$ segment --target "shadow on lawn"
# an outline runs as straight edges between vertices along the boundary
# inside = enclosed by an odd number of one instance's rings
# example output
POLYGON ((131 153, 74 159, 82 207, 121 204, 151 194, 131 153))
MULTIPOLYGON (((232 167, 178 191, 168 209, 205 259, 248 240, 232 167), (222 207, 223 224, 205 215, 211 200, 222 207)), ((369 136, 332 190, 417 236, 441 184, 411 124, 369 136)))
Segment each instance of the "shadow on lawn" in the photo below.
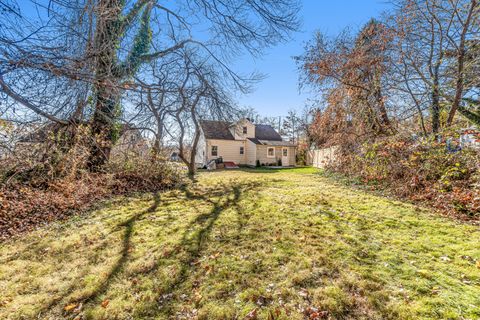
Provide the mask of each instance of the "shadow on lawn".
MULTIPOLYGON (((153 196, 154 203, 146 210, 136 213, 126 221, 117 226, 125 228, 123 236, 121 253, 119 258, 106 277, 106 278, 92 293, 78 301, 70 301, 70 303, 76 302, 86 304, 92 302, 103 293, 107 291, 113 279, 118 273, 122 271, 125 264, 128 259, 128 252, 131 245, 131 238, 135 222, 146 214, 156 211, 160 203, 160 195, 157 191, 153 196)), ((64 302, 63 297, 68 296, 78 288, 74 282, 62 295, 62 297, 58 297, 51 300, 48 304, 41 308, 38 314, 39 316, 50 311, 64 302)))
POLYGON ((135 214, 126 221, 118 225, 120 227, 124 227, 125 231, 123 237, 121 254, 120 257, 116 263, 112 268, 103 282, 92 294, 87 297, 83 299, 83 303, 87 303, 95 300, 99 296, 107 291, 113 279, 118 273, 122 271, 127 260, 128 260, 129 250, 131 246, 131 238, 134 227, 136 221, 140 219, 146 214, 155 212, 159 205, 161 200, 160 195, 157 191, 153 196, 154 203, 147 209, 141 212, 135 214))
POLYGON ((216 186, 214 191, 203 193, 193 192, 187 188, 183 189, 187 198, 193 200, 200 200, 209 203, 213 206, 209 212, 199 215, 187 225, 181 240, 180 245, 184 253, 184 259, 181 259, 181 268, 178 274, 166 290, 162 291, 157 300, 161 307, 158 313, 172 317, 175 300, 172 295, 180 286, 188 280, 190 272, 194 270, 198 264, 197 260, 201 257, 201 253, 205 246, 215 223, 218 219, 223 211, 229 208, 234 208, 237 213, 241 215, 240 207, 238 204, 245 192, 251 191, 260 186, 259 182, 250 182, 252 183, 235 184, 216 186), (220 198, 215 201, 211 199, 216 197, 220 198))
MULTIPOLYGON (((195 199, 212 205, 212 209, 195 217, 186 227, 179 244, 178 260, 181 266, 177 275, 168 286, 166 290, 161 291, 155 300, 157 304, 146 310, 149 316, 153 313, 172 315, 174 299, 164 299, 165 296, 173 296, 174 291, 188 279, 190 271, 196 267, 196 261, 201 257, 201 253, 206 244, 215 223, 222 213, 229 208, 234 208, 240 215, 240 208, 238 204, 242 197, 243 193, 250 191, 260 186, 259 182, 240 183, 233 181, 229 183, 213 185, 206 189, 199 189, 194 183, 182 189, 190 206, 195 206, 195 199), (160 311, 158 304, 162 305, 160 311)), ((132 245, 132 237, 136 222, 147 214, 155 212, 161 203, 160 194, 156 192, 153 197, 153 204, 146 210, 136 213, 127 220, 117 225, 118 228, 124 228, 122 239, 121 251, 117 260, 101 283, 89 294, 76 301, 66 301, 61 298, 53 300, 41 310, 40 314, 44 314, 58 307, 63 303, 83 303, 83 310, 100 302, 99 298, 108 291, 118 275, 122 273, 129 258, 130 249, 132 245)), ((162 259, 172 257, 164 257, 159 259, 152 268, 145 272, 153 276, 160 266, 162 259)), ((73 285, 63 297, 67 296, 78 287, 73 285)))

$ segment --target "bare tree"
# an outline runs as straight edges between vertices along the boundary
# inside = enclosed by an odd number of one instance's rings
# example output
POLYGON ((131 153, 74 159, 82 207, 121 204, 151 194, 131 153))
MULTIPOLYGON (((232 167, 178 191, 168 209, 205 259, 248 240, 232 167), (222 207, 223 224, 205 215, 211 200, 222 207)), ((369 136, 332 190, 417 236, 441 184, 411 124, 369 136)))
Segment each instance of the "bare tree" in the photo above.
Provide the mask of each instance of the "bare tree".
MULTIPOLYGON (((215 63, 228 70, 227 60, 246 51, 257 55, 265 48, 285 39, 289 33, 298 27, 296 16, 298 9, 297 2, 282 0, 236 0, 223 3, 200 0, 188 0, 167 4, 152 0, 101 0, 32 1, 19 6, 12 0, 2 2, 5 28, 0 31, 0 77, 4 103, 11 111, 20 106, 45 119, 63 124, 76 122, 83 118, 91 123, 93 141, 89 167, 95 170, 100 169, 108 158, 111 147, 117 135, 116 126, 126 108, 122 101, 127 91, 138 87, 131 84, 137 75, 145 73, 145 66, 152 62, 165 59, 186 47, 199 49, 215 63), (38 12, 38 22, 29 21, 29 13, 25 8, 38 12), (193 34, 202 34, 202 41, 193 38, 193 34), (58 94, 62 86, 67 94, 58 94), (203 32, 195 31, 208 29, 208 36, 203 32)), ((150 81, 146 75, 143 80, 150 81)), ((15 116, 13 110, 10 115, 15 116)))
POLYGON ((468 55, 468 48, 465 44, 470 38, 478 36, 478 0, 461 0, 457 1, 443 0, 406 0, 401 2, 394 16, 398 38, 398 58, 401 63, 398 71, 402 79, 399 89, 409 94, 419 113, 423 124, 423 105, 427 103, 431 120, 431 129, 433 133, 437 133, 443 125, 451 125, 464 94, 465 72, 465 60, 468 55), (447 102, 450 107, 446 121, 442 125, 441 114, 447 102))

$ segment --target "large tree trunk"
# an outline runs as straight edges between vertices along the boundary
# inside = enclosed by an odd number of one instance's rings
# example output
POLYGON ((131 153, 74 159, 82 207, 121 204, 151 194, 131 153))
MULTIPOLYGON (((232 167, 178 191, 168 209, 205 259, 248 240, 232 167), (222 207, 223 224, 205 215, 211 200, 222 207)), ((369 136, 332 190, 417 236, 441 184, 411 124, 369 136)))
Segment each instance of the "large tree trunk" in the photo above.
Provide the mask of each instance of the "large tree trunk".
POLYGON ((383 96, 379 87, 377 87, 375 91, 375 98, 377 106, 377 107, 379 111, 383 126, 386 127, 387 132, 391 130, 391 124, 385 104, 383 96))
POLYGON ((115 73, 116 64, 117 62, 116 51, 122 6, 122 0, 99 0, 93 54, 94 52, 96 58, 95 65, 96 74, 94 87, 95 97, 95 106, 94 115, 92 121, 92 135, 94 140, 92 146, 89 162, 89 166, 91 170, 96 171, 101 170, 109 158, 111 149, 115 138, 115 123, 119 98, 118 78, 115 73))
POLYGON ((100 170, 108 160, 110 156, 111 149, 118 135, 115 124, 118 100, 118 93, 112 92, 108 92, 114 90, 113 88, 103 87, 104 88, 99 88, 100 92, 97 92, 97 101, 95 107, 95 111, 92 123, 92 135, 94 139, 90 155, 89 164, 90 168, 94 171, 100 170))

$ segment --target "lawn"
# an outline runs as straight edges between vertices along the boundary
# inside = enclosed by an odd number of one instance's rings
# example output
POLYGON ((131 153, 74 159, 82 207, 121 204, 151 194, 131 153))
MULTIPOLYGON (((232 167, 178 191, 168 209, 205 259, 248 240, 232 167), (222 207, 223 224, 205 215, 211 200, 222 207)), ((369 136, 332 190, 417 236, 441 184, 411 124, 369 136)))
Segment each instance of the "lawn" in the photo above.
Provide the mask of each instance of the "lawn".
POLYGON ((183 189, 159 194, 112 200, 99 210, 57 223, 0 245, 0 319, 305 319, 480 319, 480 233, 478 227, 452 221, 412 205, 383 198, 346 187, 309 168, 282 170, 243 170, 200 173, 198 182, 183 189))

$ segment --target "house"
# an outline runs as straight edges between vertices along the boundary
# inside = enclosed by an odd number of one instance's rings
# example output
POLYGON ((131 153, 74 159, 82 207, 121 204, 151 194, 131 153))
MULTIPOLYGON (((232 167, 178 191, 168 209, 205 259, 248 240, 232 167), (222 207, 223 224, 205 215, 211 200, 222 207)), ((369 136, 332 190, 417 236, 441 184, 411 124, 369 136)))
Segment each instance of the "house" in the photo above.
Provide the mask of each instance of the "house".
POLYGON ((284 141, 280 135, 272 126, 263 124, 255 124, 249 119, 242 119, 236 122, 214 121, 203 120, 200 122, 201 130, 200 138, 197 149, 196 163, 202 167, 206 165, 211 161, 215 159, 222 158, 224 162, 232 162, 238 165, 256 166, 257 164, 264 165, 268 165, 295 166, 295 159, 296 145, 290 142, 284 141))
MULTIPOLYGON (((122 124, 119 129, 119 137, 111 151, 111 156, 125 156, 132 152, 143 157, 149 155, 150 150, 150 146, 147 140, 144 138, 139 130, 127 124, 122 124)), ((16 144, 16 151, 32 151, 33 154, 37 149, 50 140, 53 140, 57 134, 63 130, 68 130, 69 128, 61 124, 50 122, 31 129, 30 132, 20 137, 16 144)))
POLYGON ((462 148, 467 147, 475 148, 476 149, 480 149, 480 132, 477 128, 473 127, 469 127, 471 128, 463 129, 460 133, 460 145, 462 148))

